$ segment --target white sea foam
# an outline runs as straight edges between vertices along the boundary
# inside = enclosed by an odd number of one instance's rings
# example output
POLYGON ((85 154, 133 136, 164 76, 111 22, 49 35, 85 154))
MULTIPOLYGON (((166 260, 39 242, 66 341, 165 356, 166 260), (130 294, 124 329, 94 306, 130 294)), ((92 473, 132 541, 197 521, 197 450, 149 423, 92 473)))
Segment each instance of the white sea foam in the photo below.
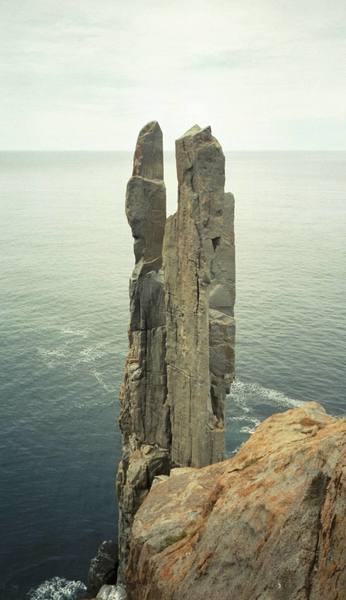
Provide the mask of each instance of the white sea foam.
POLYGON ((105 347, 105 343, 101 342, 97 344, 85 346, 81 346, 81 338, 77 338, 76 341, 71 340, 52 348, 40 347, 36 348, 37 353, 41 359, 47 366, 51 368, 59 366, 59 364, 65 364, 70 370, 74 370, 81 364, 92 364, 103 358, 107 353, 105 347))
POLYGON ((115 385, 111 386, 107 384, 104 380, 103 374, 97 371, 98 370, 93 370, 92 372, 94 376, 100 385, 108 392, 116 392, 116 387, 115 385))
POLYGON ((249 425, 245 425, 239 429, 240 433, 245 433, 250 434, 254 433, 254 432, 256 428, 260 423, 260 421, 256 419, 253 425, 254 426, 249 425))
POLYGON ((68 345, 66 342, 65 344, 58 346, 55 348, 49 349, 41 347, 37 347, 37 352, 40 357, 45 364, 50 368, 54 368, 59 363, 65 360, 68 354, 67 347, 68 349, 68 345))
POLYGON ((106 353, 106 351, 102 349, 104 346, 103 342, 95 345, 85 347, 81 349, 79 353, 79 357, 76 361, 76 364, 83 363, 91 363, 98 359, 103 357, 106 353))
POLYGON ((253 434, 260 422, 269 414, 268 406, 272 413, 289 408, 302 406, 304 402, 287 396, 283 393, 277 390, 265 387, 256 382, 246 382, 236 379, 231 387, 231 391, 228 397, 226 420, 229 428, 235 427, 236 431, 247 436, 253 434), (265 405, 266 408, 262 412, 261 407, 265 405))
POLYGON ((69 581, 63 578, 55 577, 42 583, 35 589, 30 591, 28 595, 29 600, 76 600, 82 596, 80 595, 86 591, 86 586, 80 581, 69 581))
POLYGON ((87 338, 89 334, 87 331, 83 330, 75 330, 70 327, 66 326, 61 329, 61 333, 72 336, 87 338))
POLYGON ((246 413, 245 415, 236 416, 232 416, 231 418, 232 422, 239 422, 240 431, 242 432, 246 432, 249 427, 252 430, 250 432, 251 434, 260 423, 260 419, 257 418, 246 413), (245 423, 242 427, 241 423, 243 422, 245 423))
POLYGON ((232 401, 241 406, 241 407, 246 413, 250 412, 249 402, 259 404, 264 401, 277 407, 282 407, 289 408, 302 406, 305 402, 289 397, 280 391, 271 388, 267 388, 255 382, 248 383, 236 379, 232 385, 229 397, 232 401))

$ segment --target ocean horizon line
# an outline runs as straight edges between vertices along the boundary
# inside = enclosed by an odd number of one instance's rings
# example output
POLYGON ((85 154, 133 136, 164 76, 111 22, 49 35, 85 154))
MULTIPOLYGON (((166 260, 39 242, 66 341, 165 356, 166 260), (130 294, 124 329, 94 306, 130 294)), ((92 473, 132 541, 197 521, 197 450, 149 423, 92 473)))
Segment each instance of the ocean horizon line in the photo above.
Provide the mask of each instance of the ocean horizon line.
MULTIPOLYGON (((129 149, 44 149, 5 149, 0 149, 0 153, 35 153, 39 154, 50 153, 94 153, 92 154, 100 153, 104 154, 111 153, 134 153, 129 149)), ((269 149, 264 150, 258 149, 225 149, 223 153, 234 153, 259 154, 257 153, 266 154, 283 153, 305 154, 309 153, 322 154, 332 153, 337 154, 342 154, 346 153, 346 148, 342 150, 338 149, 317 150, 317 149, 269 149)), ((164 150, 164 154, 173 154, 176 149, 171 149, 164 150)))

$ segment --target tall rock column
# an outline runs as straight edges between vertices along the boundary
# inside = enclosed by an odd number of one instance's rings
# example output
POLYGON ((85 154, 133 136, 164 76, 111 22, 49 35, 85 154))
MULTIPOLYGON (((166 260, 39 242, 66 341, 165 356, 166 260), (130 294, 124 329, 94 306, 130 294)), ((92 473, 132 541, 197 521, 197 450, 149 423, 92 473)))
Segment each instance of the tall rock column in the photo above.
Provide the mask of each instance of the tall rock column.
POLYGON ((208 128, 194 127, 175 143, 179 191, 177 213, 166 221, 166 197, 163 176, 162 132, 157 122, 151 122, 142 129, 139 135, 134 158, 133 173, 128 183, 126 195, 126 213, 134 240, 135 267, 130 282, 130 308, 129 349, 120 396, 120 426, 123 436, 123 455, 119 466, 117 483, 119 504, 119 578, 126 582, 130 533, 135 514, 148 492, 155 476, 169 473, 171 466, 203 466, 222 460, 224 452, 224 399, 234 375, 234 262, 233 195, 224 193, 224 157, 221 147, 208 128))
POLYGON ((176 153, 178 184, 178 208, 176 214, 167 219, 164 242, 164 262, 167 340, 166 349, 168 401, 171 411, 172 445, 171 451, 173 464, 200 467, 223 459, 225 445, 224 434, 224 399, 234 375, 234 319, 235 275, 233 213, 234 200, 232 194, 224 194, 225 172, 224 167, 225 161, 221 146, 211 134, 210 127, 203 129, 196 125, 176 141, 176 153))
POLYGON ((129 347, 124 379, 120 394, 120 426, 123 436, 123 454, 118 471, 117 488, 119 504, 119 546, 120 578, 126 567, 128 548, 128 538, 134 515, 148 491, 155 475, 168 473, 170 466, 170 446, 171 440, 169 407, 167 403, 167 390, 165 356, 166 339, 164 289, 162 266, 162 247, 166 217, 166 194, 163 179, 163 159, 162 132, 157 122, 151 122, 142 129, 138 138, 134 157, 133 174, 128 183, 126 195, 126 213, 134 240, 135 267, 130 282, 130 308, 129 347))

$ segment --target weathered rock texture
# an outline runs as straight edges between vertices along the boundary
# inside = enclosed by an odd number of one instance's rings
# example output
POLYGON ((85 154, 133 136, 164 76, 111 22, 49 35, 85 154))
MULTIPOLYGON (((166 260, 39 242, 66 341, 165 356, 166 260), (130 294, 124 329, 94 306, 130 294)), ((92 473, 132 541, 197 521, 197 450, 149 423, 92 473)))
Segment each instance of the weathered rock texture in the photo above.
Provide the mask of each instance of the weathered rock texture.
POLYGON ((302 407, 267 418, 234 458, 201 469, 185 468, 173 470, 168 478, 158 478, 135 517, 131 538, 129 566, 126 573, 129 600, 203 600, 207 597, 222 600, 343 600, 346 596, 345 544, 346 530, 346 422, 329 417, 319 405, 311 402, 302 407))
POLYGON ((217 140, 213 138, 209 127, 203 130, 195 126, 176 142, 176 151, 179 192, 177 213, 166 222, 166 200, 163 173, 162 133, 158 124, 152 121, 139 134, 134 159, 133 174, 127 186, 126 212, 134 239, 135 266, 130 283, 130 307, 129 350, 120 397, 121 406, 120 425, 123 435, 123 455, 118 472, 120 581, 126 569, 129 552, 128 542, 134 516, 149 490, 155 476, 169 473, 172 464, 203 466, 222 459, 224 448, 224 399, 234 374, 234 263, 233 196, 224 192, 224 156, 217 140))
POLYGON ((172 461, 180 465, 204 466, 223 459, 224 453, 224 406, 225 396, 234 375, 234 323, 233 314, 235 286, 233 212, 234 200, 231 194, 224 194, 225 171, 224 167, 225 161, 221 146, 211 134, 210 126, 202 130, 197 125, 176 141, 176 152, 178 183, 178 209, 176 214, 167 220, 164 242, 164 262, 167 324, 167 353, 168 403, 171 409, 172 443, 172 461))
POLYGON ((92 596, 96 594, 103 584, 115 584, 117 580, 118 556, 118 548, 117 544, 111 540, 103 541, 98 550, 96 556, 91 560, 88 575, 88 583, 87 587, 88 593, 92 596))
POLYGON ((126 195, 126 213, 134 240, 135 266, 130 283, 130 305, 129 350, 126 364, 124 381, 120 395, 121 412, 120 425, 123 436, 123 455, 118 471, 117 487, 120 513, 119 528, 119 555, 120 567, 124 564, 128 551, 127 541, 133 518, 148 490, 155 475, 170 472, 170 422, 166 394, 165 344, 166 340, 164 290, 162 267, 162 247, 166 217, 166 196, 163 174, 162 132, 158 124, 153 122, 144 127, 139 134, 134 159, 133 175, 128 183, 126 195))
POLYGON ((119 586, 107 585, 103 585, 99 591, 95 600, 126 600, 126 594, 125 589, 119 586))

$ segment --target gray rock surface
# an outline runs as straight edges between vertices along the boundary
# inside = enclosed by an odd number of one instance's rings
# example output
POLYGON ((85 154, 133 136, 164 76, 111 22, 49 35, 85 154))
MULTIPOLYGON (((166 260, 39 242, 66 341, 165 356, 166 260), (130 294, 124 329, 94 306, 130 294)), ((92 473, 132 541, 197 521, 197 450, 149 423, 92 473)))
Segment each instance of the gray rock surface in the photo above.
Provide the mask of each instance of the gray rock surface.
POLYGON ((87 590, 90 595, 95 595, 103 584, 115 584, 117 580, 118 556, 118 550, 117 543, 111 540, 107 540, 102 542, 98 549, 96 556, 91 560, 88 575, 88 579, 87 590))
POLYGON ((126 213, 134 240, 135 267, 130 282, 130 310, 129 347, 124 379, 120 394, 120 426, 123 436, 123 456, 118 470, 117 487, 120 512, 119 529, 119 556, 121 567, 125 565, 128 552, 127 541, 134 514, 140 505, 156 475, 169 472, 170 462, 170 424, 169 409, 166 399, 166 380, 165 347, 166 341, 164 291, 162 264, 162 246, 166 217, 166 195, 163 174, 162 132, 157 122, 145 126, 139 134, 134 159, 133 175, 128 182, 126 197, 126 213))
POLYGON ((204 466, 223 459, 224 451, 224 407, 225 395, 234 376, 234 320, 233 315, 235 283, 233 212, 234 201, 232 195, 224 193, 225 172, 224 168, 225 160, 220 144, 211 134, 210 126, 202 130, 196 125, 176 141, 176 151, 178 182, 178 209, 176 214, 167 220, 164 243, 164 270, 165 278, 167 342, 166 349, 168 402, 171 408, 172 442, 172 461, 178 465, 204 466))
POLYGON ((224 399, 234 375, 234 261, 233 196, 224 192, 224 156, 220 145, 212 135, 209 127, 202 130, 197 125, 176 142, 176 152, 179 192, 177 213, 166 221, 166 196, 163 175, 162 132, 157 122, 151 122, 142 129, 138 138, 134 158, 133 174, 128 183, 126 195, 126 213, 134 240, 135 265, 130 282, 130 306, 129 349, 120 396, 120 426, 123 436, 123 455, 118 469, 117 488, 119 503, 119 545, 120 581, 124 580, 129 554, 129 539, 134 516, 147 494, 155 478, 169 474, 172 465, 203 466, 223 459, 224 447, 224 399))

